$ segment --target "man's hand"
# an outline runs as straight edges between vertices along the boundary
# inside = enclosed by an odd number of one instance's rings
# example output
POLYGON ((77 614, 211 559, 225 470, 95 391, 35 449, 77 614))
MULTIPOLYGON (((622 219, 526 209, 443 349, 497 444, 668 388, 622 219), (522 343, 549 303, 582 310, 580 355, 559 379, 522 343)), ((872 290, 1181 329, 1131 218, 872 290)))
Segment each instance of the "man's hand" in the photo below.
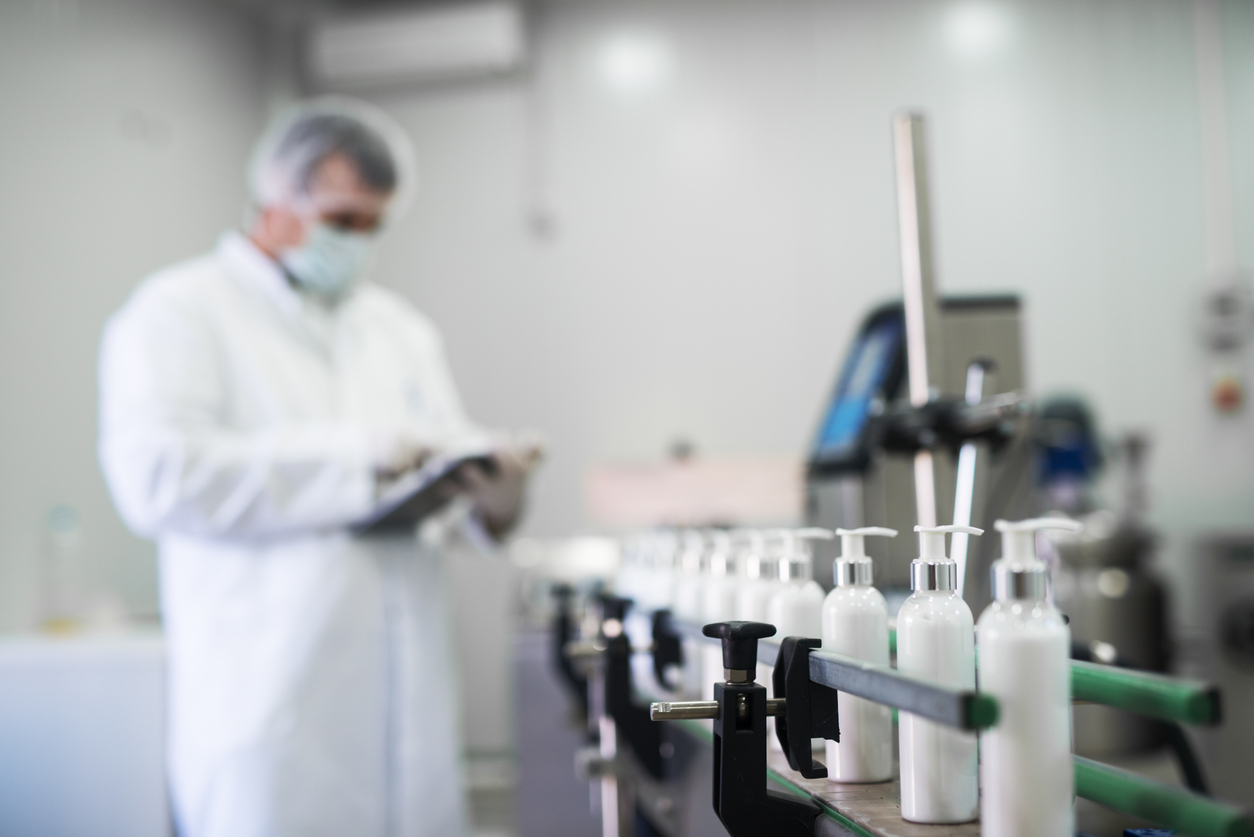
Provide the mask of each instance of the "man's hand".
POLYGON ((527 478, 542 457, 542 449, 537 443, 518 447, 504 447, 492 453, 493 465, 489 469, 473 464, 467 464, 459 470, 458 477, 486 530, 495 538, 500 538, 516 524, 522 510, 527 478))
POLYGON ((377 482, 381 490, 406 474, 421 467, 434 454, 434 449, 427 441, 416 434, 403 428, 383 428, 375 431, 372 435, 372 444, 371 457, 374 465, 377 482))

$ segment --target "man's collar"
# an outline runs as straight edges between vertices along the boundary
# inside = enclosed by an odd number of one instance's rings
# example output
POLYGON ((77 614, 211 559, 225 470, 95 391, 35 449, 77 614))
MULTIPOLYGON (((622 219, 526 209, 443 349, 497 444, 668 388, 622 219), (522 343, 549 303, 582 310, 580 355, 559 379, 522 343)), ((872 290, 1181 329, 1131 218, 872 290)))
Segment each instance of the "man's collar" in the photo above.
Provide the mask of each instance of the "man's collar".
POLYGON ((271 300, 286 314, 297 314, 302 308, 300 296, 279 264, 260 249, 240 231, 227 231, 220 237, 216 252, 230 274, 247 286, 255 289, 271 300))

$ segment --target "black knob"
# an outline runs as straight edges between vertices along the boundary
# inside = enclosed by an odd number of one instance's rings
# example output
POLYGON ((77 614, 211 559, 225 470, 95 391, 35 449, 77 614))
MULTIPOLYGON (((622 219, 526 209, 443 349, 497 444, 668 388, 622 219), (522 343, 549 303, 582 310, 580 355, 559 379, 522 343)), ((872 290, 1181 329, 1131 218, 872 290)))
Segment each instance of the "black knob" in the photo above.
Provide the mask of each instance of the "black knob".
POLYGON ((551 589, 551 593, 558 601, 563 603, 568 602, 573 597, 574 591, 570 585, 562 583, 554 585, 551 589))
POLYGON ((599 597, 603 620, 615 619, 622 623, 625 618, 627 612, 633 603, 632 599, 615 596, 611 594, 602 593, 599 597))
POLYGON ((748 621, 731 621, 704 625, 703 634, 708 637, 721 638, 723 645, 724 669, 747 671, 755 669, 757 662, 757 640, 776 635, 776 628, 770 624, 748 621))

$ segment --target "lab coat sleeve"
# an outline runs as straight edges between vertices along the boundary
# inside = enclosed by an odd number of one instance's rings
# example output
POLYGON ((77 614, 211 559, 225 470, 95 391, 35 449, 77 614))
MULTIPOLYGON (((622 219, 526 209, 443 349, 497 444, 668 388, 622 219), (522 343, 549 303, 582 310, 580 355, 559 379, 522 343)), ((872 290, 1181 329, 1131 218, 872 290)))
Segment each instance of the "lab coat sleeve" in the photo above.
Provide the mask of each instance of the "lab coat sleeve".
POLYGON ((151 537, 176 534, 230 538, 286 534, 340 527, 364 516, 375 502, 375 485, 369 428, 352 423, 314 422, 271 425, 255 430, 235 430, 225 422, 230 395, 219 361, 220 345, 197 310, 196 299, 172 299, 155 291, 132 299, 106 326, 100 357, 100 457, 108 485, 121 514, 134 531, 151 537))

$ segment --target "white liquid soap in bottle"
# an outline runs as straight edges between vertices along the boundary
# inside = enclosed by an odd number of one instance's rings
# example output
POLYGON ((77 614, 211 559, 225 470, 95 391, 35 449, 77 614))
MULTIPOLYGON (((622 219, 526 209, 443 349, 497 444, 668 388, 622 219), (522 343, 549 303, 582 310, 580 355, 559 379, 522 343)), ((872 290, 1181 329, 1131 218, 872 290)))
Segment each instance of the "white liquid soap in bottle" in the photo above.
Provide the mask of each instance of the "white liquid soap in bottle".
MULTIPOLYGON (((732 549, 731 537, 724 529, 708 530, 706 537, 710 545, 707 559, 708 575, 704 577, 700 621, 703 625, 735 619, 735 599, 738 583, 736 572, 736 557, 732 549)), ((713 684, 724 679, 721 645, 707 644, 703 647, 703 666, 702 700, 713 699, 713 684)))
MULTIPOLYGON (((776 637, 781 640, 788 636, 818 638, 821 633, 821 615, 825 592, 813 579, 811 541, 821 539, 826 540, 835 537, 830 529, 813 528, 779 529, 772 532, 779 544, 779 549, 776 567, 778 573, 773 595, 768 599, 765 621, 776 627, 776 637)), ((770 684, 772 680, 774 659, 759 661, 759 682, 770 684)), ((768 718, 767 726, 769 747, 776 751, 783 750, 775 733, 775 718, 768 718)))
MULTIPOLYGON (((865 550, 865 538, 869 536, 896 537, 897 530, 880 527, 865 527, 857 529, 837 529, 835 533, 841 537, 841 556, 834 561, 833 574, 835 588, 826 596, 821 613, 822 649, 884 666, 889 665, 889 639, 887 606, 883 595, 872 586, 872 562, 865 550)), ((826 763, 829 781, 859 783, 888 781, 892 776, 892 722, 890 709, 884 705, 843 693, 837 696, 841 741, 826 741, 826 763)))
MULTIPOLYGON (((960 689, 975 690, 976 681, 973 614, 957 590, 957 564, 945 553, 945 535, 951 533, 982 535, 983 529, 956 525, 931 527, 915 526, 920 542, 920 556, 911 564, 911 594, 897 614, 897 667, 900 672, 960 689)), ((899 716, 901 807, 903 818, 911 822, 935 824, 963 823, 975 820, 980 815, 976 734, 955 729, 903 712, 899 716)))
POLYGON ((677 534, 670 530, 661 530, 654 533, 649 540, 649 548, 647 554, 648 576, 648 599, 654 609, 671 609, 673 605, 673 596, 675 584, 675 562, 677 554, 677 534))
POLYGON ((744 535, 747 545, 741 556, 741 567, 742 577, 736 592, 735 607, 735 620, 767 622, 767 611, 769 603, 779 585, 777 578, 776 565, 766 533, 760 530, 745 530, 744 535))
POLYGON ((769 602, 766 621, 776 627, 778 637, 796 636, 818 638, 821 634, 822 626, 821 617, 825 591, 813 580, 811 541, 818 539, 830 540, 835 536, 831 530, 819 528, 780 530, 783 548, 779 558, 778 571, 780 584, 769 602))
POLYGON ((733 548, 731 535, 723 530, 716 529, 708 531, 707 536, 710 546, 707 561, 709 574, 704 577, 704 584, 701 594, 701 622, 706 624, 734 619, 736 595, 739 584, 737 569, 737 555, 733 548))
POLYGON ((700 531, 692 529, 682 531, 680 543, 677 554, 677 572, 675 576, 672 598, 672 607, 675 618, 696 624, 701 618, 701 593, 703 585, 703 566, 705 547, 705 540, 700 531))
MULTIPOLYGON (((706 539, 699 530, 687 529, 682 532, 681 546, 678 553, 678 568, 672 600, 672 614, 677 620, 700 627, 702 618, 701 599, 704 582, 706 539)), ((704 656, 701 652, 705 643, 691 637, 685 637, 682 641, 684 661, 680 689, 683 695, 689 699, 699 699, 702 694, 704 656)))
POLYGON ((1014 522, 999 520, 994 524, 1003 537, 1003 557, 992 565, 993 601, 981 615, 977 627, 981 690, 997 699, 1000 715, 996 725, 982 734, 980 772, 982 795, 981 833, 987 837, 1071 837, 1075 832, 1073 802, 1074 782, 1071 746, 1070 667, 1070 632, 1062 616, 1050 603, 1047 591, 1048 569, 1036 554, 1036 533, 1043 529, 1081 530, 1081 523, 1063 518, 1043 518, 1014 522))
POLYGON ((750 593, 760 574, 765 547, 764 538, 759 530, 748 528, 732 529, 731 536, 735 557, 734 562, 736 567, 735 584, 732 599, 733 619, 739 620, 743 619, 742 614, 747 608, 743 601, 750 593))

